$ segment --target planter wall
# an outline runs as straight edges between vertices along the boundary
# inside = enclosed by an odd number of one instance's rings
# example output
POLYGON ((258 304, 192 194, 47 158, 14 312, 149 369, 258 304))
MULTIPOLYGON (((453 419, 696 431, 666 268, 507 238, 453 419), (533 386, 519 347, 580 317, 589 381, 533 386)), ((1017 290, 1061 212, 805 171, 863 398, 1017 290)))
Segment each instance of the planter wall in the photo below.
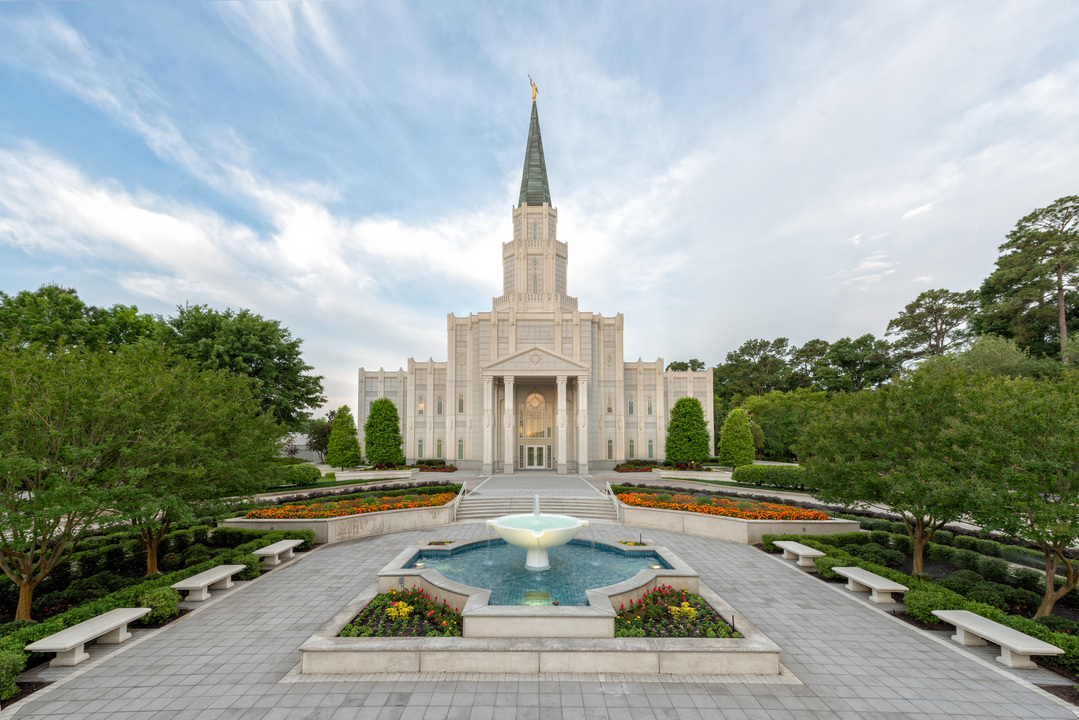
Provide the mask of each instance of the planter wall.
POLYGON ((637 507, 620 503, 623 522, 627 525, 685 533, 753 545, 760 543, 763 534, 790 534, 825 535, 860 531, 860 525, 857 521, 839 520, 813 521, 749 520, 691 512, 637 507))
POLYGON ((423 528, 448 525, 454 521, 454 506, 452 502, 442 506, 374 512, 327 519, 256 519, 234 518, 221 522, 222 526, 262 530, 314 530, 316 544, 331 543, 357 538, 423 528))

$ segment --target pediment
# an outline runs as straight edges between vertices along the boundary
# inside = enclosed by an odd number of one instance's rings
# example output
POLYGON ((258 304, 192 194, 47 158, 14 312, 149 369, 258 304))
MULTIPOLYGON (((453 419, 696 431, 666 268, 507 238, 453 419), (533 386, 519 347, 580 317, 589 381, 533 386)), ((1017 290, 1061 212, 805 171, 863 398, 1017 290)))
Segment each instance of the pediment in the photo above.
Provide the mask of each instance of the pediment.
POLYGON ((481 368, 483 376, 540 376, 563 375, 579 377, 589 375, 589 368, 584 364, 545 348, 532 346, 495 361, 481 368))

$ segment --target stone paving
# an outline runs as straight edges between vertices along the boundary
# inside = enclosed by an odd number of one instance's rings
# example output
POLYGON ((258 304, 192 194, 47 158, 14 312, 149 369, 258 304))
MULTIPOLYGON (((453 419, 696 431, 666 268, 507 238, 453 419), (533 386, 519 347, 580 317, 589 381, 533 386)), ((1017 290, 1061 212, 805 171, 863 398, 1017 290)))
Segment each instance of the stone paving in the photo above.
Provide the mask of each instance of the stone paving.
POLYGON ((823 583, 786 562, 747 546, 681 534, 603 524, 595 527, 597 537, 618 540, 642 535, 668 547, 701 573, 702 579, 782 647, 787 674, 781 678, 673 678, 582 675, 512 676, 408 675, 304 678, 295 674, 299 645, 340 608, 373 582, 377 571, 405 546, 425 540, 483 537, 483 527, 473 524, 459 525, 366 538, 324 547, 302 555, 258 579, 217 595, 194 613, 158 631, 142 631, 122 646, 91 648, 92 661, 71 669, 30 671, 59 682, 0 714, 0 718, 64 718, 70 720, 167 720, 233 718, 244 720, 553 720, 557 719, 666 720, 734 720, 913 719, 1077 718, 1076 710, 1030 685, 1067 682, 1044 670, 1009 670, 993 663, 994 648, 963 648, 950 641, 947 633, 927 633, 914 628, 837 586, 823 583))
POLYGON ((553 472, 528 472, 511 475, 496 475, 490 477, 474 488, 470 488, 470 494, 486 497, 532 497, 536 495, 543 497, 604 497, 603 491, 577 475, 559 475, 553 472))

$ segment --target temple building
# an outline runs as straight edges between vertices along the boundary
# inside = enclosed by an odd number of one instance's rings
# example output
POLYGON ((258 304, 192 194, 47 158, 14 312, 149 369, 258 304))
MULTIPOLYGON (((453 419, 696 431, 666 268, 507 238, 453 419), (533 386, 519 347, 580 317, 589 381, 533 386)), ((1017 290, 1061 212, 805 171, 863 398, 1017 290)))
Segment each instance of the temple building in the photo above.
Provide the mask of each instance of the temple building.
POLYGON ((701 400, 710 438, 714 438, 712 369, 700 372, 664 371, 664 360, 626 362, 623 357, 623 315, 606 316, 579 310, 577 297, 567 294, 568 243, 560 240, 557 231, 558 210, 552 205, 536 103, 533 99, 518 205, 512 212, 513 240, 502 244, 503 295, 493 298, 491 310, 465 316, 448 315, 446 362, 407 360, 407 370, 359 370, 357 417, 362 447, 363 429, 372 400, 386 396, 395 403, 401 418, 405 454, 410 464, 418 459, 438 459, 487 474, 539 470, 587 475, 590 469, 608 469, 632 458, 662 460, 669 414, 676 400, 688 396, 701 400))

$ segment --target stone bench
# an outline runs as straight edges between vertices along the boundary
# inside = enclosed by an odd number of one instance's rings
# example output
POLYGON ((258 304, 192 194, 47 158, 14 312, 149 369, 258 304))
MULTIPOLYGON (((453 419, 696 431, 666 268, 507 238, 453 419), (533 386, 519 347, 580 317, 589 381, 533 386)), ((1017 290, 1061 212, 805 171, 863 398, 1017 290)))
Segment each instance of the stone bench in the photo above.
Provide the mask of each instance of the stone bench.
POLYGON ((275 566, 279 564, 282 557, 286 559, 293 557, 293 549, 298 546, 303 544, 304 540, 293 539, 291 540, 283 540, 252 552, 252 554, 262 557, 265 566, 275 566))
POLYGON ((951 638, 965 646, 985 646, 989 641, 999 646, 1001 650, 1000 656, 996 658, 997 662, 1012 668, 1033 668, 1037 666, 1030 659, 1030 655, 1054 655, 1065 654, 1063 649, 971 612, 962 610, 933 610, 932 614, 944 621, 955 626, 957 632, 951 638))
POLYGON ((819 557, 824 557, 826 553, 794 541, 776 541, 772 544, 783 550, 783 558, 789 560, 797 558, 797 565, 801 567, 814 567, 813 559, 819 557))
POLYGON ((204 601, 210 598, 209 590, 223 590, 233 587, 231 577, 235 574, 246 569, 247 565, 220 565, 171 585, 173 589, 187 592, 185 599, 189 601, 198 602, 204 601))
POLYGON ((847 589, 853 592, 870 592, 872 602, 879 604, 895 604, 896 602, 891 593, 906 592, 909 588, 893 581, 870 572, 858 567, 835 567, 831 569, 848 580, 847 589))
POLYGON ((50 666, 72 666, 87 660, 89 656, 84 649, 85 644, 96 639, 99 644, 117 644, 131 638, 127 625, 151 612, 151 608, 139 608, 117 608, 77 624, 26 646, 27 650, 34 652, 56 652, 56 657, 51 661, 50 666))

